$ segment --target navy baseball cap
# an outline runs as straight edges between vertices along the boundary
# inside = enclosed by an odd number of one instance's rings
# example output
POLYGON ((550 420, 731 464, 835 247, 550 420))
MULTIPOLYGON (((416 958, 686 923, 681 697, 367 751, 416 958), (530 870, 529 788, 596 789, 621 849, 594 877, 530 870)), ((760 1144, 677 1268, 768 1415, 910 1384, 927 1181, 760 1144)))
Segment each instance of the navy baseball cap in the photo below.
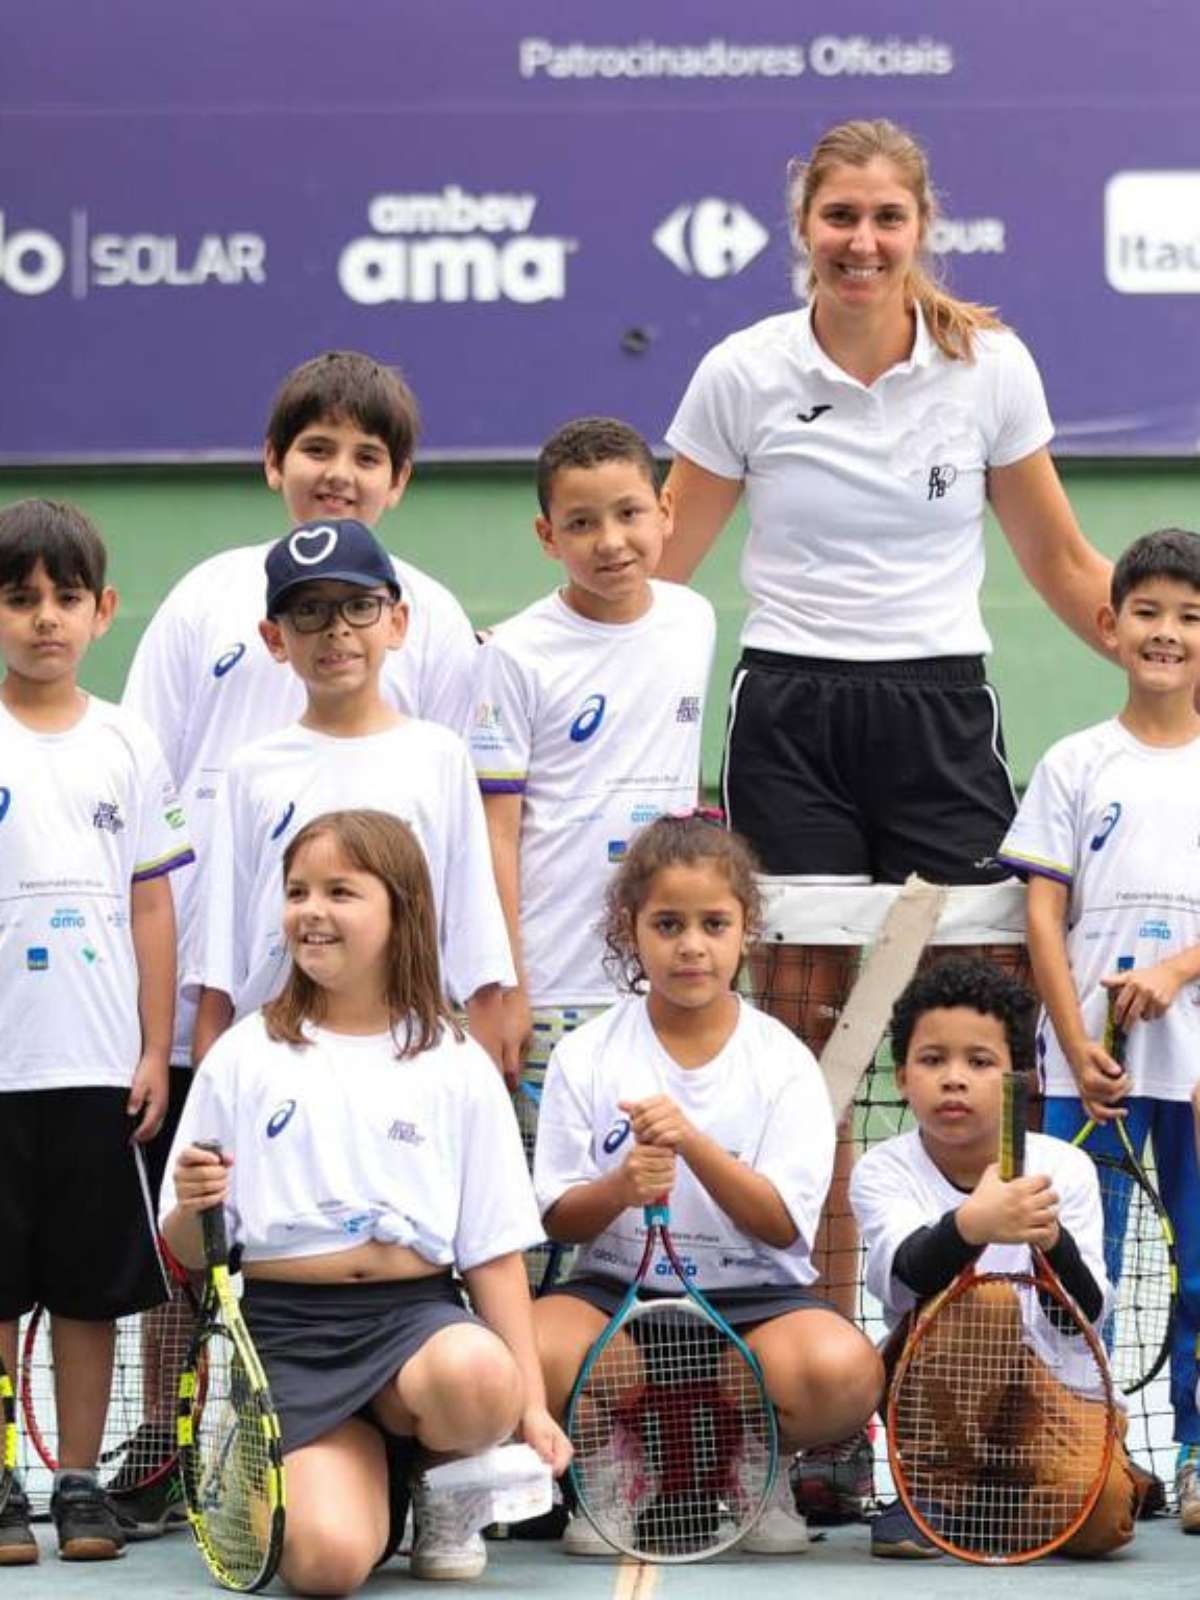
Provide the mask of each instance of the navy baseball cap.
POLYGON ((267 579, 266 610, 268 618, 277 615, 288 593, 304 583, 327 578, 370 588, 387 585, 398 600, 401 592, 391 557, 363 522, 354 519, 308 522, 295 528, 268 551, 265 562, 267 579))

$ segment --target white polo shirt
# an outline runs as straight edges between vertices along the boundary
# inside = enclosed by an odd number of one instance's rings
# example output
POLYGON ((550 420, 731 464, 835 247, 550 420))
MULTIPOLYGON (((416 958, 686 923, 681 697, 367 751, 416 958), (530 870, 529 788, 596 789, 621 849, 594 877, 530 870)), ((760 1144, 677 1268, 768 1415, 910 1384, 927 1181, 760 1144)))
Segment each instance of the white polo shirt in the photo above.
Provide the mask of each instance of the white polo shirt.
POLYGON ((950 360, 935 345, 918 310, 913 352, 868 387, 839 369, 816 341, 807 307, 766 319, 725 339, 702 359, 665 437, 676 452, 718 476, 744 481, 751 528, 741 559, 741 578, 750 600, 743 645, 799 655, 862 661, 984 654, 991 648, 978 605, 985 564, 983 528, 987 468, 1015 463, 1047 444, 1053 432, 1039 375, 1025 345, 1008 329, 976 334, 974 361, 950 360))
MULTIPOLYGON (((214 799, 233 752, 299 719, 305 708, 305 688, 289 666, 273 661, 257 630, 265 612, 265 558, 271 543, 224 550, 194 567, 170 591, 145 629, 130 668, 122 702, 140 714, 155 732, 180 791, 198 861, 205 863, 214 821, 214 799)), ((381 680, 381 692, 402 712, 446 725, 461 733, 467 721, 476 642, 462 607, 444 586, 409 564, 393 556, 396 577, 410 614, 404 648, 388 653, 381 680)), ((196 871, 173 875, 180 946, 186 952, 201 935, 196 871)), ((188 1064, 194 1020, 193 1000, 181 992, 177 1002, 172 1062, 188 1064)))

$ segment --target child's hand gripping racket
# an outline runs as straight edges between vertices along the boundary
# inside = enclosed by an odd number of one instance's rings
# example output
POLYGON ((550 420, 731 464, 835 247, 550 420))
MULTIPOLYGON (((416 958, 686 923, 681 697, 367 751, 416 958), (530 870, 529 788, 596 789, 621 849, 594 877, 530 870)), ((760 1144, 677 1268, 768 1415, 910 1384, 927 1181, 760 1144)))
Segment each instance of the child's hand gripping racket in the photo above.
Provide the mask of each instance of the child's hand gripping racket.
MULTIPOLYGON (((219 1204, 200 1214, 208 1275, 199 1324, 180 1382, 178 1420, 179 1457, 189 1520, 204 1559, 219 1584, 246 1593, 266 1586, 277 1569, 284 1533, 284 1484, 280 1426, 261 1364, 243 1320, 230 1277, 224 1211, 219 1204)), ((199 1146, 219 1154, 220 1145, 206 1141, 199 1146)))
MULTIPOLYGON (((889 1454, 897 1490, 923 1534, 948 1553, 978 1564, 1016 1564, 1045 1555, 1065 1544, 1085 1521, 1105 1484, 1116 1436, 1116 1413, 1108 1365, 1092 1327, 1060 1285, 1039 1248, 1030 1245, 1031 1272, 978 1273, 971 1264, 918 1315, 896 1368, 886 1405, 889 1454)), ((1006 1077, 1000 1174, 1009 1181, 1023 1171, 1026 1088, 1018 1074, 1006 1077)))
POLYGON ((674 1563, 698 1560, 732 1546, 751 1528, 769 1497, 776 1470, 778 1449, 775 1418, 756 1356, 691 1283, 670 1235, 665 1197, 644 1209, 647 1234, 640 1265, 620 1308, 587 1354, 567 1407, 566 1425, 574 1450, 570 1471, 581 1508, 601 1536, 620 1551, 643 1560, 674 1563), (667 1297, 641 1297, 658 1242, 683 1293, 667 1297))

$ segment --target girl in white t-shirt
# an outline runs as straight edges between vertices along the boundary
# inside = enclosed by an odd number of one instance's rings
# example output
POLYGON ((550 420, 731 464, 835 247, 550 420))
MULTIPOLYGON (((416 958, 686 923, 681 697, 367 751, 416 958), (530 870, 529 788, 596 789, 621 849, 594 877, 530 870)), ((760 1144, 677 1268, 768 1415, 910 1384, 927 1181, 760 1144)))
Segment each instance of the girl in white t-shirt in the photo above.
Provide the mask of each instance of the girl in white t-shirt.
MULTIPOLYGON (((295 1593, 351 1593, 394 1548, 403 1524, 403 1463, 412 1442, 442 1456, 479 1452, 519 1432, 557 1472, 565 1467, 570 1448, 546 1409, 521 1252, 541 1237, 515 1119, 495 1067, 446 1012, 439 976, 432 892, 422 850, 404 822, 378 811, 324 813, 299 832, 286 851, 284 929, 294 965, 281 996, 219 1038, 197 1074, 173 1147, 162 1198, 162 1228, 172 1247, 189 1266, 202 1263, 199 1212, 221 1203, 246 1276, 243 1310, 266 1369, 282 1425, 288 1501, 282 1575, 295 1593), (461 1272, 477 1315, 466 1312, 450 1276, 461 1272), (220 1158, 197 1144, 215 1138, 225 1151, 220 1158)), ((477 1534, 465 1542, 439 1502, 417 1481, 413 1573, 424 1578, 469 1578, 481 1572, 487 1558, 477 1534)))
MULTIPOLYGON (((571 1278, 536 1302, 534 1316, 550 1408, 561 1417, 585 1354, 616 1309, 637 1267, 645 1237, 642 1208, 660 1194, 669 1194, 672 1234, 695 1283, 756 1351, 777 1410, 784 1451, 841 1438, 871 1417, 883 1379, 875 1349, 855 1327, 812 1292, 811 1246, 832 1166, 835 1125, 814 1057, 782 1024, 748 1006, 734 988, 748 944, 759 931, 761 911, 751 854, 742 841, 699 814, 660 818, 637 834, 608 892, 606 934, 612 965, 631 995, 560 1042, 550 1061, 539 1121, 534 1184, 549 1237, 581 1247, 571 1278)), ((805 1549, 808 1536, 782 1472, 776 1499, 745 1543, 747 1549, 781 1553, 805 1549)), ((578 1517, 568 1527, 566 1548, 575 1553, 609 1553, 578 1517)))

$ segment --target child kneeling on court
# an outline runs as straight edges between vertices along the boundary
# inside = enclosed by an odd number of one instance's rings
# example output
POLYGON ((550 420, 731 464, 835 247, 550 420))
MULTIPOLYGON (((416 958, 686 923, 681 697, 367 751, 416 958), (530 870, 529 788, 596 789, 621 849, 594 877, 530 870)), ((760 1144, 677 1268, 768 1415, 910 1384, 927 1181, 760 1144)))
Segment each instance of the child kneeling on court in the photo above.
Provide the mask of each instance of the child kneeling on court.
MULTIPOLYGON (((297 1594, 346 1594, 395 1550, 404 1521, 403 1464, 411 1441, 438 1455, 475 1454, 519 1432, 557 1472, 565 1467, 570 1447, 546 1410, 521 1252, 541 1237, 515 1118, 499 1076, 481 1047, 465 1037, 446 1007, 439 978, 433 897, 424 856, 410 829, 393 815, 345 810, 316 817, 291 840, 284 857, 284 929, 293 965, 281 995, 219 1037, 198 1073, 177 1134, 162 1199, 163 1230, 182 1260, 195 1267, 203 1260, 198 1213, 223 1203, 231 1241, 242 1246, 243 1312, 265 1368, 282 1427, 288 1505, 281 1574, 297 1594), (465 1311, 450 1273, 461 1272, 477 1315, 465 1311), (223 1156, 198 1147, 219 1140, 223 1156)), ((415 1491, 418 1531, 410 1568, 418 1577, 464 1579, 480 1574, 487 1558, 478 1535, 466 1546, 418 1479, 415 1491)))
MULTIPOLYGON (((1028 1135, 1026 1175, 1002 1182, 997 1161, 1006 1075, 1032 1070, 1035 999, 1024 986, 987 961, 947 959, 915 977, 895 1004, 890 1028, 897 1083, 918 1125, 871 1148, 855 1168, 850 1196, 866 1248, 866 1287, 881 1303, 889 1330, 888 1353, 897 1357, 913 1313, 973 1262, 980 1273, 1031 1272, 1031 1246, 1037 1246, 1084 1317, 1098 1325, 1110 1291, 1104 1270, 1102 1213, 1095 1171, 1086 1155, 1059 1140, 1038 1134, 1028 1135)), ((1133 1538, 1137 1493, 1123 1445, 1118 1438, 1099 1498, 1081 1526, 1060 1549, 1070 1555, 1102 1555, 1119 1548, 1133 1538)), ((1094 1414, 1103 1420, 1103 1405, 1067 1389, 1035 1355, 1037 1370, 1029 1417, 1061 1431, 1065 1458, 1072 1438, 1082 1452, 1094 1414)), ((872 1555, 916 1558, 940 1554, 898 1500, 872 1523, 872 1555)), ((1019 1310, 1011 1289, 1001 1283, 988 1309, 998 1317, 1019 1310)), ((965 1347, 945 1352, 954 1365, 981 1361, 981 1351, 965 1347)), ((974 1439, 975 1418, 962 1418, 963 1440, 974 1439)), ((1012 1496, 997 1482, 997 1497, 1012 1496)))
MULTIPOLYGON (((534 1303, 538 1342, 551 1410, 561 1418, 585 1356, 620 1304, 639 1264, 647 1235, 641 1209, 661 1195, 669 1197, 671 1229, 689 1277, 756 1355, 779 1423, 781 1459, 805 1446, 843 1438, 870 1419, 880 1394, 882 1366, 867 1338, 812 1291, 811 1245, 832 1169, 835 1124, 823 1081, 811 1053, 781 1023, 753 1009, 734 989, 744 955, 761 927, 761 908, 750 851, 740 839, 700 815, 659 818, 636 835, 607 894, 606 939, 612 962, 630 995, 562 1041, 552 1054, 542 1103, 535 1160, 535 1187, 549 1237, 581 1247, 571 1277, 534 1303)), ((740 1548, 769 1554, 806 1549, 806 1524, 794 1508, 787 1471, 781 1470, 767 1508, 740 1548)), ((575 1554, 610 1554, 609 1548, 578 1514, 568 1526, 564 1548, 575 1554)))

